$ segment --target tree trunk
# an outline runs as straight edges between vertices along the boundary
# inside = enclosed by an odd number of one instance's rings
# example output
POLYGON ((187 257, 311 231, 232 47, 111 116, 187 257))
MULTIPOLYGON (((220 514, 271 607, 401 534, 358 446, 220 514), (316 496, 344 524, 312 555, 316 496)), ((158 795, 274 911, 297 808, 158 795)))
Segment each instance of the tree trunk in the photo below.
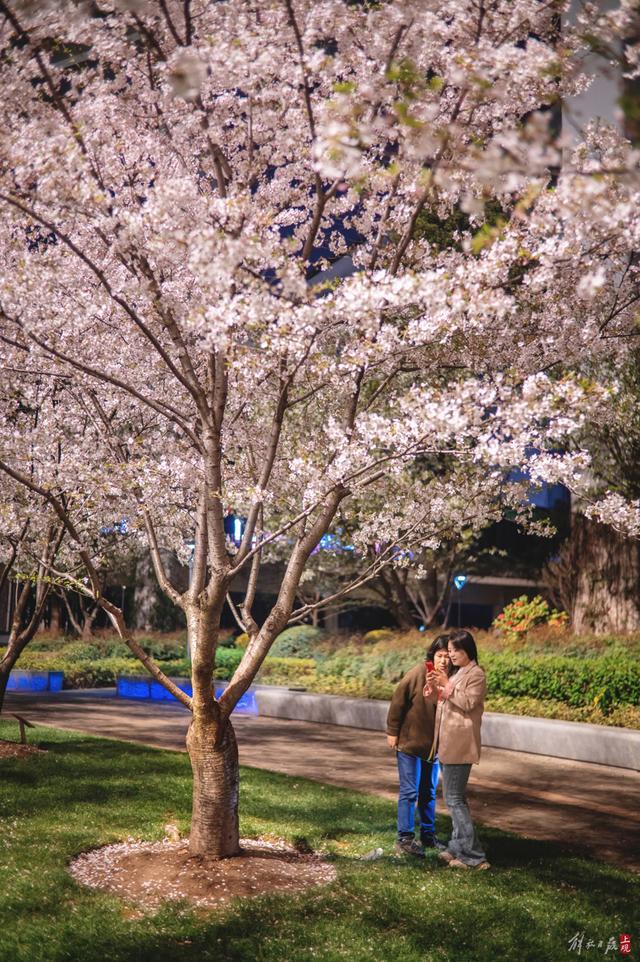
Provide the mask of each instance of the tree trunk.
POLYGON ((593 632, 597 634, 634 631, 640 629, 640 542, 623 536, 610 527, 575 513, 572 519, 571 550, 574 560, 573 569, 576 579, 572 621, 575 632, 593 632))
POLYGON ((148 631, 153 630, 153 617, 157 596, 157 583, 150 554, 146 552, 136 563, 134 606, 134 627, 139 630, 148 631))
POLYGON ((387 606, 399 628, 407 630, 415 627, 415 621, 412 615, 405 588, 397 574, 393 569, 382 569, 379 574, 378 579, 384 593, 387 606))
POLYGON ((5 658, 0 663, 0 715, 2 712, 10 671, 13 666, 7 664, 5 667, 5 658))
POLYGON ((9 639, 6 650, 3 657, 0 661, 0 715, 4 704, 4 700, 9 682, 9 677, 17 661, 30 639, 19 638, 17 639, 12 635, 9 639))
POLYGON ((94 636, 93 631, 93 626, 96 614, 99 609, 97 608, 90 614, 85 612, 85 616, 82 628, 81 639, 88 642, 92 640, 94 636))
MULTIPOLYGON (((162 630, 162 625, 158 623, 158 608, 163 596, 156 577, 152 559, 150 553, 145 553, 137 560, 135 574, 134 605, 134 628, 143 631, 162 630)), ((189 569, 181 564, 173 552, 160 548, 160 555, 171 582, 181 592, 187 589, 189 581, 189 569)))
POLYGON ((10 673, 13 669, 18 660, 20 655, 35 633, 35 624, 32 631, 16 632, 14 622, 14 628, 9 637, 6 650, 0 662, 0 714, 2 711, 10 673))
POLYGON ((238 809, 239 787, 239 772, 237 744, 233 727, 229 719, 219 722, 212 718, 196 718, 195 712, 187 734, 187 745, 193 773, 192 821, 189 845, 191 855, 215 859, 220 859, 236 855, 240 852, 238 809))
POLYGON ((0 713, 2 712, 9 676, 22 651, 34 633, 40 619, 35 617, 31 619, 32 632, 27 635, 26 631, 21 631, 21 625, 30 592, 29 584, 24 584, 21 588, 18 596, 12 622, 11 629, 4 654, 0 662, 0 713))
POLYGON ((52 634, 59 635, 61 634, 61 608, 59 599, 55 595, 51 595, 49 600, 50 608, 50 614, 49 629, 52 634))

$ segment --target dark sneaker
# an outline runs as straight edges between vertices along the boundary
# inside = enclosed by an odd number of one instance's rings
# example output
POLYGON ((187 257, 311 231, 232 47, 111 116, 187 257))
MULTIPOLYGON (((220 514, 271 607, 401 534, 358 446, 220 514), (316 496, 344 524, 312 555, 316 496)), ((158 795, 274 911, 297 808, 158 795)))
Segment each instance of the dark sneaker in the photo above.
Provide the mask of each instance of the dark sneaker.
POLYGON ((408 838, 404 839, 398 839, 395 846, 395 850, 397 854, 402 854, 409 855, 420 858, 424 858, 424 851, 421 844, 413 838, 408 838))
POLYGON ((426 835, 421 835, 420 840, 422 845, 424 849, 431 848, 441 850, 447 847, 437 838, 435 834, 424 834, 426 835))

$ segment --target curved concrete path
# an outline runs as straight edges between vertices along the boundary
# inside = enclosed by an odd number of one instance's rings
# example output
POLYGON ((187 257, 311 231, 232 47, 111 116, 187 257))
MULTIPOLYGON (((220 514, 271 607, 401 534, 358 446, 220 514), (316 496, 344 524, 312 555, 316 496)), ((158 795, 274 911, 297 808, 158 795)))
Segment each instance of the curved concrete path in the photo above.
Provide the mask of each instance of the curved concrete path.
MULTIPOLYGON (((640 871, 640 772, 499 749, 484 748, 480 766, 474 766, 468 792, 471 808, 478 822, 517 833, 523 837, 560 842, 576 852, 640 871)), ((299 721, 238 715, 234 719, 242 764, 343 786, 395 799, 397 788, 395 760, 382 733, 299 721)), ((113 690, 7 695, 3 717, 19 712, 33 722, 183 751, 189 714, 180 704, 118 699, 113 690)), ((390 808, 390 837, 393 830, 393 812, 390 808)))

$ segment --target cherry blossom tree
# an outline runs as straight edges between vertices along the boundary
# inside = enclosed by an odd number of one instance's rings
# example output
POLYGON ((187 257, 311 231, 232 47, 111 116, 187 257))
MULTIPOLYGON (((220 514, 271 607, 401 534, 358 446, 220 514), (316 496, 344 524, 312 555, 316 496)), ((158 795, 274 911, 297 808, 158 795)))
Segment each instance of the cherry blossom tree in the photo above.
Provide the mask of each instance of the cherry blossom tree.
MULTIPOLYGON (((609 386, 599 383, 592 361, 624 352, 638 295, 636 265, 629 260, 640 230, 635 154, 617 132, 596 126, 560 165, 547 109, 587 85, 580 71, 585 23, 559 34, 561 4, 516 0, 397 0, 379 5, 338 0, 183 0, 26 4, 0 1, 3 97, 0 107, 0 332, 4 350, 1 406, 10 426, 17 394, 40 412, 36 426, 2 433, 0 469, 65 531, 67 583, 97 601, 146 668, 192 712, 187 742, 194 778, 191 853, 227 857, 238 853, 238 752, 230 715, 284 626, 309 612, 294 607, 301 577, 314 550, 341 514, 349 517, 362 556, 375 541, 386 545, 341 592, 393 561, 401 548, 434 549, 445 534, 498 516, 505 502, 524 512, 525 485, 505 484, 506 472, 526 463, 531 478, 579 486, 588 460, 581 450, 558 453, 591 412, 606 418, 609 386), (133 639, 117 606, 102 595, 94 540, 116 510, 150 549, 160 587, 186 615, 192 655, 192 697, 177 689, 133 639), (219 700, 212 691, 220 617, 232 580, 241 570, 249 573, 239 616, 250 638, 242 662, 219 700), (261 625, 251 615, 261 565, 275 546, 287 557, 277 599, 261 625), (425 212, 438 219, 465 214, 455 246, 439 251, 417 229, 425 212), (161 548, 176 550, 191 566, 190 587, 178 591, 163 565, 161 548), (224 511, 231 506, 247 520, 239 547, 225 536, 224 511), (427 484, 410 467, 426 457, 436 466, 427 484), (342 281, 338 263, 350 257, 355 273, 342 281), (42 397, 43 378, 56 387, 42 397)), ((625 32, 634 12, 627 1, 614 14, 587 14, 589 30, 625 32)))
POLYGON ((2 707, 10 673, 22 652, 34 636, 41 622, 52 584, 51 568, 56 562, 63 544, 65 533, 64 526, 50 509, 43 512, 30 503, 24 488, 17 488, 5 480, 4 496, 0 504, 0 565, 0 591, 13 583, 15 587, 15 602, 6 647, 0 659, 0 711, 2 707))

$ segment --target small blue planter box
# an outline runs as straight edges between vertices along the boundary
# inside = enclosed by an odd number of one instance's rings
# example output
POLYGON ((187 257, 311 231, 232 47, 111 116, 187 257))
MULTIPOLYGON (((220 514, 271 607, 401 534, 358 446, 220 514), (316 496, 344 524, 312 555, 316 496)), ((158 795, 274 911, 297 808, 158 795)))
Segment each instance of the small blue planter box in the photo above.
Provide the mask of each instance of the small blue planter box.
MULTIPOLYGON (((164 700, 175 701, 175 698, 163 685, 151 678, 149 686, 149 697, 153 700, 164 700)), ((172 681, 184 692, 191 697, 192 695, 192 686, 189 680, 182 678, 173 678, 172 681)))
POLYGON ((60 671, 44 671, 12 670, 9 676, 7 690, 12 691, 37 692, 47 691, 58 692, 62 690, 63 685, 64 673, 60 671))
MULTIPOLYGON (((116 682, 117 696, 125 698, 146 700, 177 701, 176 697, 151 677, 143 676, 118 676, 116 682)), ((242 696, 234 710, 236 713, 258 715, 258 708, 255 693, 250 690, 242 696)), ((183 691, 191 697, 192 693, 192 686, 190 680, 183 678, 172 678, 171 680, 183 691)), ((217 685, 215 691, 215 695, 218 699, 224 690, 225 685, 217 685)))

